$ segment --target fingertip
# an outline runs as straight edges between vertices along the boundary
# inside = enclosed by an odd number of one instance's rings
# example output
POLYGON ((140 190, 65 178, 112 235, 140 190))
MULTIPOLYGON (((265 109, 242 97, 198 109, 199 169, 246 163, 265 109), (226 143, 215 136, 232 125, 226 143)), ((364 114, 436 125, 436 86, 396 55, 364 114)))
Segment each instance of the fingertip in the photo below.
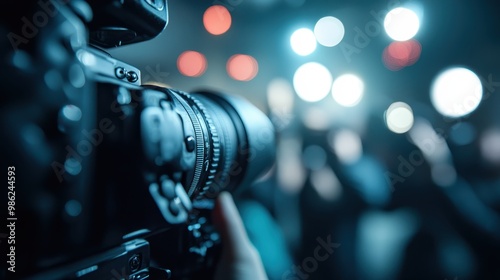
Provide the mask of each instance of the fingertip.
POLYGON ((223 239, 226 236, 227 230, 226 228, 229 221, 227 206, 228 204, 233 203, 231 194, 223 190, 216 198, 214 208, 212 212, 212 216, 213 222, 218 231, 223 235, 223 239))
POLYGON ((216 200, 215 206, 213 212, 213 220, 214 224, 221 235, 223 242, 229 243, 235 246, 238 244, 244 244, 248 243, 246 231, 245 229, 239 213, 232 196, 229 192, 224 191, 220 193, 216 200))

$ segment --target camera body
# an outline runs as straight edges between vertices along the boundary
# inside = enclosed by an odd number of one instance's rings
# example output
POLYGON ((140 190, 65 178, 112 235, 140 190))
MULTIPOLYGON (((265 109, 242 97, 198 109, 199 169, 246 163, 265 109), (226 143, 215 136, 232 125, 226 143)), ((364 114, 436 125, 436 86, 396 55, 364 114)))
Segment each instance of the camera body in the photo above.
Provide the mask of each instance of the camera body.
POLYGON ((109 56, 102 48, 119 46, 151 39, 157 36, 168 24, 168 7, 166 1, 143 0, 103 1, 42 1, 14 5, 9 17, 3 17, 0 34, 10 39, 1 46, 3 76, 9 78, 4 85, 0 127, 5 143, 1 149, 2 168, 15 167, 18 178, 16 214, 22 219, 17 229, 16 262, 18 274, 30 279, 180 279, 205 273, 213 268, 221 242, 209 219, 215 197, 223 190, 234 192, 241 190, 269 168, 274 158, 274 130, 266 116, 240 97, 212 92, 188 93, 157 85, 142 85, 140 69, 109 56))

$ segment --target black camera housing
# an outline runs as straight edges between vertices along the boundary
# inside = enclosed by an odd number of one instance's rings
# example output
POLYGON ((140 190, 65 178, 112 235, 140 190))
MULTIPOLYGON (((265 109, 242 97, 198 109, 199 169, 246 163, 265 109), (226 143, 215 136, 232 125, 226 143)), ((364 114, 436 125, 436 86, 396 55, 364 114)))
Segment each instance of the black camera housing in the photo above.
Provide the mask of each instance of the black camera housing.
POLYGON ((90 43, 100 47, 107 48, 145 41, 152 39, 161 33, 168 24, 168 5, 166 0, 123 0, 119 1, 115 0, 87 0, 92 8, 94 14, 93 19, 89 22, 90 38, 90 43))
POLYGON ((14 5, 9 17, 1 17, 0 35, 11 39, 0 44, 0 74, 8 78, 2 85, 0 131, 4 144, 0 147, 1 167, 16 166, 16 176, 23 179, 17 182, 17 213, 22 219, 17 228, 16 262, 17 276, 29 279, 168 279, 204 277, 214 266, 221 242, 209 218, 215 197, 222 190, 234 192, 263 174, 272 165, 274 158, 274 129, 268 118, 256 108, 241 98, 218 93, 204 92, 192 94, 160 86, 142 86, 140 69, 109 56, 103 49, 152 39, 162 32, 168 22, 167 1, 56 1, 23 1, 14 5), (42 26, 38 20, 46 18, 42 26))

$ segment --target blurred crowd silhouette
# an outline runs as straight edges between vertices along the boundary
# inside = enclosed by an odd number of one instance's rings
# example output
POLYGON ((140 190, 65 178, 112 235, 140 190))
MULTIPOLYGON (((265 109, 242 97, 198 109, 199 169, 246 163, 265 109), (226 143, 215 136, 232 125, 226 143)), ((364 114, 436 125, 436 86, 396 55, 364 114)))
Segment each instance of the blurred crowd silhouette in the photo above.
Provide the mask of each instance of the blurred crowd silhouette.
POLYGON ((374 111, 366 117, 365 129, 357 130, 334 123, 321 127, 319 118, 313 127, 296 112, 295 117, 284 129, 279 130, 278 157, 275 168, 266 180, 259 182, 240 202, 240 209, 254 243, 261 253, 270 279, 499 279, 500 241, 500 167, 498 159, 498 121, 498 96, 491 96, 473 115, 457 119, 447 119, 436 114, 424 104, 414 106, 415 124, 407 134, 395 134, 386 127, 383 111, 374 111), (331 243, 332 252, 317 250, 328 238, 331 243), (341 141, 335 148, 335 139, 341 141))

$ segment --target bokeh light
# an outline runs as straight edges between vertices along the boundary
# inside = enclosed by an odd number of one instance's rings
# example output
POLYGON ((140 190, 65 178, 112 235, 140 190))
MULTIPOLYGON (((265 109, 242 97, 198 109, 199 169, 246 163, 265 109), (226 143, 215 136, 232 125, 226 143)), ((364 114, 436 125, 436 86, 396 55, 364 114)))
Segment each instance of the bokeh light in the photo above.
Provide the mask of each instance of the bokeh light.
POLYGON ((360 135, 353 131, 348 129, 343 129, 335 133, 332 133, 330 137, 330 145, 337 156, 339 161, 345 164, 352 164, 358 161, 362 155, 363 151, 361 138, 360 135))
POLYGON ((338 77, 333 83, 331 91, 334 99, 337 103, 345 107, 352 107, 358 104, 361 100, 363 96, 364 90, 364 83, 360 78, 355 75, 351 74, 345 74, 338 77))
POLYGON ((343 23, 337 18, 330 16, 319 19, 314 28, 314 34, 318 43, 324 46, 328 47, 332 47, 337 45, 341 42, 343 38, 345 33, 345 29, 343 23))
POLYGON ((306 171, 302 163, 301 156, 301 141, 295 138, 283 139, 277 149, 277 178, 281 188, 287 193, 293 194, 297 193, 301 190, 306 179, 306 171))
POLYGON ((227 63, 227 71, 229 76, 234 79, 240 81, 249 81, 253 79, 257 75, 258 71, 258 64, 255 58, 249 55, 239 54, 231 56, 227 63))
POLYGON ((386 16, 384 20, 384 27, 386 32, 388 36, 394 40, 399 41, 404 41, 408 40, 412 38, 417 34, 420 27, 420 21, 416 13, 412 10, 405 8, 399 7, 390 11, 386 16))
POLYGON ((431 163, 438 163, 447 162, 450 158, 451 152, 444 138, 436 132, 435 128, 432 125, 428 120, 424 118, 419 117, 414 119, 414 124, 408 133, 409 138, 413 144, 417 146, 423 154, 427 161, 431 163))
POLYGON ((310 145, 304 149, 302 156, 302 161, 303 159, 304 166, 310 170, 319 170, 325 166, 327 161, 327 157, 326 152, 321 146, 315 145, 310 145))
POLYGON ((190 77, 196 77, 200 76, 205 72, 207 65, 207 61, 204 55, 198 52, 194 51, 185 51, 179 55, 177 61, 177 65, 179 72, 183 75, 190 77))
POLYGON ((286 79, 280 78, 274 78, 269 84, 267 88, 267 100, 271 111, 281 113, 289 113, 292 111, 294 102, 294 96, 293 89, 290 83, 286 79))
POLYGON ((456 145, 462 146, 471 144, 476 138, 476 133, 477 135, 476 129, 471 123, 467 122, 463 121, 465 122, 461 122, 457 123, 451 127, 450 134, 450 140, 456 145))
POLYGON ((333 78, 329 70, 324 66, 316 62, 310 62, 300 66, 296 71, 293 78, 293 85, 296 92, 299 97, 303 100, 309 102, 316 102, 321 100, 327 96, 330 90, 332 83, 333 78))
POLYGON ((304 56, 308 55, 315 51, 317 45, 315 36, 312 30, 305 28, 300 28, 293 33, 290 38, 290 43, 293 51, 299 55, 304 56))
POLYGON ((402 42, 392 42, 389 46, 384 49, 383 56, 383 61, 386 67, 391 70, 396 71, 400 70, 405 67, 410 66, 416 63, 420 57, 422 49, 421 44, 416 40, 413 39, 408 41, 402 42))
POLYGON ((221 5, 213 5, 206 10, 203 16, 203 23, 206 30, 211 34, 215 35, 219 35, 223 34, 228 31, 231 26, 232 20, 231 15, 227 9, 227 8, 221 5))
POLYGON ((432 166, 431 171, 431 175, 434 182, 437 185, 441 187, 449 187, 453 185, 456 181, 457 179, 457 174, 455 169, 451 164, 447 163, 440 163, 442 164, 437 164, 432 166))
POLYGON ((483 159, 484 158, 491 163, 496 164, 500 164, 500 129, 496 128, 497 129, 490 129, 485 132, 481 137, 480 142, 480 148, 483 159))
POLYGON ((440 114, 449 117, 461 117, 469 114, 475 110, 480 104, 483 94, 483 90, 481 82, 479 78, 475 73, 468 69, 460 67, 454 67, 456 68, 451 68, 439 74, 433 82, 431 89, 431 100, 433 105, 440 114))
POLYGON ((410 106, 403 102, 396 102, 391 104, 385 113, 385 121, 387 126, 392 132, 400 134, 405 133, 411 129, 413 125, 414 121, 414 117, 413 112, 410 106))
POLYGON ((303 111, 302 119, 304 126, 311 130, 320 131, 325 131, 329 129, 331 125, 331 114, 321 107, 313 106, 303 111))
POLYGON ((342 186, 338 178, 333 171, 329 166, 326 166, 321 169, 316 171, 311 172, 310 178, 312 187, 316 190, 320 197, 327 201, 333 201, 341 197, 342 191, 342 186))

